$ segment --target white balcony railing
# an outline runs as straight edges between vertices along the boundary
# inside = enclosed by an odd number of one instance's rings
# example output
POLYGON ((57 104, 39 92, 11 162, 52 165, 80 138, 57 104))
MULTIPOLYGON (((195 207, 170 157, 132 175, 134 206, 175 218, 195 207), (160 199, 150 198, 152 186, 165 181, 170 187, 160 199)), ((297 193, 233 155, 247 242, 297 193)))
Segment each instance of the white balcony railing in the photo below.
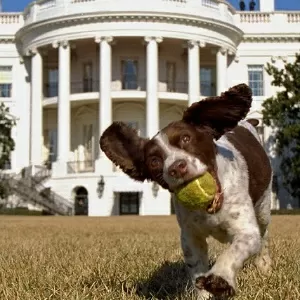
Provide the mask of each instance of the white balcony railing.
POLYGON ((6 35, 14 35, 17 30, 23 26, 24 22, 22 13, 0 13, 0 31, 2 36, 6 35))
POLYGON ((169 15, 170 14, 177 14, 194 17, 203 17, 232 23, 233 21, 232 15, 234 14, 234 10, 231 5, 224 0, 154 0, 150 1, 142 0, 133 0, 129 1, 121 0, 37 0, 28 5, 24 12, 25 24, 29 24, 33 22, 66 16, 90 14, 101 15, 101 11, 106 14, 111 13, 116 13, 123 12, 125 16, 128 13, 139 13, 141 14, 149 12, 169 15))
POLYGON ((234 16, 234 20, 235 24, 247 34, 258 34, 256 35, 267 34, 299 34, 300 16, 300 12, 298 11, 293 12, 291 11, 288 12, 284 11, 276 11, 274 12, 239 12, 234 16))

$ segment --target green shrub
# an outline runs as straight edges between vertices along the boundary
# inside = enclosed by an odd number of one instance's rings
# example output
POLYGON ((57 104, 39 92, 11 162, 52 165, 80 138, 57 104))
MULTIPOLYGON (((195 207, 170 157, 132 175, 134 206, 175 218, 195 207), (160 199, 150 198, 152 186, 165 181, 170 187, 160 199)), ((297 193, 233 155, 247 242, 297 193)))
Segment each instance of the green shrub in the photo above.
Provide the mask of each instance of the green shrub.
POLYGON ((5 208, 0 210, 0 215, 20 215, 27 216, 25 215, 32 216, 40 216, 46 214, 42 211, 29 210, 28 208, 17 207, 19 208, 14 208, 8 209, 10 208, 5 208))

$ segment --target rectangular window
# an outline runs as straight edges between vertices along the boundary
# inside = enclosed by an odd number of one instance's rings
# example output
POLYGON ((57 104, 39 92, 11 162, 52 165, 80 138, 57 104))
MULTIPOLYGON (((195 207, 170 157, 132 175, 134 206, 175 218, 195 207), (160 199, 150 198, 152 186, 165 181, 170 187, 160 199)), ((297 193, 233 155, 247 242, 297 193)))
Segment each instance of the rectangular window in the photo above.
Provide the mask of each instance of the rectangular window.
POLYGON ((93 128, 93 124, 84 124, 83 127, 83 131, 82 136, 83 140, 84 152, 84 160, 87 161, 93 161, 94 159, 94 141, 93 128))
POLYGON ((10 98, 12 93, 12 66, 0 66, 0 97, 6 98, 10 98))
POLYGON ((52 128, 54 129, 46 129, 44 132, 45 145, 48 149, 49 152, 48 157, 48 161, 51 163, 55 162, 57 159, 57 128, 52 128))
POLYGON ((122 192, 121 191, 119 200, 120 202, 120 215, 139 215, 139 193, 137 192, 122 192))
POLYGON ((263 65, 248 65, 248 84, 249 86, 252 90, 253 96, 264 96, 264 78, 263 73, 264 69, 263 65))
POLYGON ((52 68, 54 69, 48 69, 48 75, 47 92, 47 97, 57 97, 58 95, 58 69, 56 68, 52 68))
POLYGON ((216 69, 213 67, 203 67, 201 68, 200 69, 200 82, 201 96, 205 96, 206 97, 211 96, 215 96, 216 94, 216 69))
POLYGON ((88 62, 83 64, 83 92, 92 92, 93 90, 93 67, 91 62, 88 62))
POLYGON ((136 60, 131 59, 121 60, 122 80, 122 89, 125 90, 136 90, 138 87, 138 61, 136 60))
POLYGON ((167 91, 170 92, 176 92, 176 63, 174 62, 167 62, 166 65, 166 75, 167 91))

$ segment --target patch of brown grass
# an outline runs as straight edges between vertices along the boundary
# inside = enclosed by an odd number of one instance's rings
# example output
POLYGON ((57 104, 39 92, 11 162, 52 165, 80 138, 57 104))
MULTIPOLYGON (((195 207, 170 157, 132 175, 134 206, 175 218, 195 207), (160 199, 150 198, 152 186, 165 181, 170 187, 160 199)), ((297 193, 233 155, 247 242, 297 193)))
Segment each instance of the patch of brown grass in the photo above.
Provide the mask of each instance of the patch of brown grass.
MULTIPOLYGON (((179 230, 174 216, 168 217, 121 217, 99 218, 74 217, 0 217, 0 244, 0 299, 40 300, 51 299, 67 300, 120 299, 190 299, 194 299, 192 295, 182 258, 179 242, 179 230)), ((252 264, 247 264, 238 277, 239 289, 237 299, 296 299, 300 299, 300 216, 274 216, 271 226, 271 248, 274 261, 274 271, 269 278, 261 276, 252 264)), ((212 258, 224 247, 214 241, 210 241, 212 258)))

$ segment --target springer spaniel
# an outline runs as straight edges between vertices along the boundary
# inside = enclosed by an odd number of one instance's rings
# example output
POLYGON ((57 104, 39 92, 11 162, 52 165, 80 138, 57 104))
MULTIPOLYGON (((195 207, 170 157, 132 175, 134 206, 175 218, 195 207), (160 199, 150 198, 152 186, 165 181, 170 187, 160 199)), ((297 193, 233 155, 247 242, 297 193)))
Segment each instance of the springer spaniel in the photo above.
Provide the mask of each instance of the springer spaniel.
POLYGON ((256 254, 255 265, 266 274, 271 270, 268 242, 268 226, 270 219, 272 169, 266 153, 260 143, 255 127, 258 123, 256 119, 244 120, 251 107, 252 99, 251 89, 246 84, 240 84, 231 88, 218 97, 211 97, 193 104, 184 112, 182 120, 171 123, 151 139, 140 138, 135 130, 120 122, 115 122, 108 127, 100 138, 100 147, 110 160, 117 165, 128 175, 135 180, 140 181, 150 180, 155 181, 172 194, 178 222, 181 229, 181 244, 185 261, 198 294, 198 299, 210 299, 215 296, 225 298, 234 296, 236 292, 236 276, 246 260, 256 254), (187 209, 178 202, 173 192, 176 188, 209 170, 214 177, 220 190, 206 211, 187 209), (209 270, 207 236, 211 236, 223 243, 231 244, 218 258, 213 266, 209 270))

